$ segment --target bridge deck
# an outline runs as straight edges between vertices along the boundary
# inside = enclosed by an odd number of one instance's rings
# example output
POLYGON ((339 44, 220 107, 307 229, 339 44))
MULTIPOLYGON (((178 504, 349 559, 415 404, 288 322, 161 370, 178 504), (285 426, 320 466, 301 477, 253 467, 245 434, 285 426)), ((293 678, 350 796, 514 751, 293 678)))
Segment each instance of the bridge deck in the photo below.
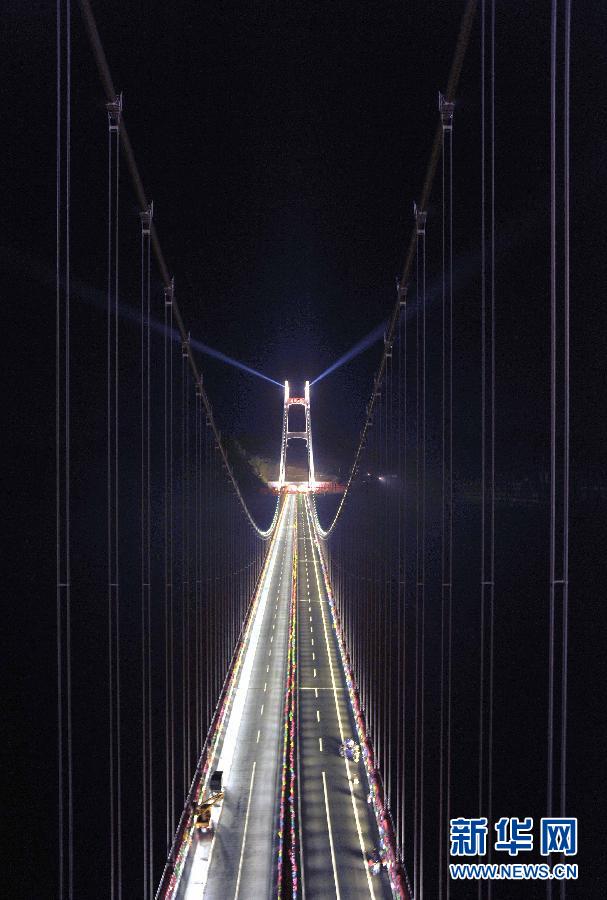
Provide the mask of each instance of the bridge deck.
POLYGON ((367 852, 378 845, 377 828, 373 813, 366 801, 369 789, 362 761, 356 764, 339 757, 339 744, 345 738, 356 736, 345 680, 316 548, 312 538, 312 527, 305 499, 301 496, 298 500, 298 634, 300 793, 301 837, 305 898, 332 898, 391 897, 387 875, 371 876, 366 863, 367 852))
POLYGON ((178 896, 190 900, 204 897, 213 900, 264 900, 275 896, 277 815, 279 806, 282 753, 282 717, 286 674, 290 600, 292 588, 293 526, 295 515, 298 519, 297 611, 298 615, 298 746, 300 837, 303 875, 302 890, 303 899, 391 897, 386 874, 373 878, 366 864, 367 853, 378 844, 375 819, 366 801, 368 786, 362 762, 355 764, 340 758, 338 750, 342 739, 356 735, 344 676, 305 497, 286 497, 284 510, 264 581, 252 631, 257 630, 255 641, 251 638, 237 688, 240 698, 235 700, 215 769, 225 767, 225 799, 220 812, 214 811, 215 833, 193 843, 178 896))
POLYGON ((198 900, 203 896, 215 900, 230 898, 263 900, 272 896, 275 881, 274 852, 282 757, 281 728, 285 681, 293 543, 292 532, 294 500, 289 498, 282 518, 274 555, 266 574, 257 615, 261 615, 260 628, 247 684, 238 684, 238 690, 246 690, 244 706, 235 730, 235 746, 228 776, 224 779, 225 797, 213 838, 205 837, 192 849, 190 862, 180 895, 187 900, 198 900), (263 593, 267 588, 266 602, 262 607, 263 593))

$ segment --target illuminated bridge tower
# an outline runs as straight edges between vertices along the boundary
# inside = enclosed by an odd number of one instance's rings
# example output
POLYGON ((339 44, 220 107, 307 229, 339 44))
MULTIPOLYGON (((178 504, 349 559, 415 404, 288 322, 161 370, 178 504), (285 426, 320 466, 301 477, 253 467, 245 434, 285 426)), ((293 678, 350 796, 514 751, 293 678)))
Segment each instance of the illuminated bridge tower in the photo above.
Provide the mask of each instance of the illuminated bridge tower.
POLYGON ((309 381, 305 381, 304 397, 290 397, 289 382, 285 380, 283 426, 282 437, 278 489, 281 490, 287 486, 286 477, 286 454, 289 443, 293 440, 304 440, 307 450, 308 480, 297 487, 314 492, 316 485, 313 454, 310 407, 310 388, 309 381), (289 409, 294 406, 304 406, 305 418, 305 431, 289 431, 289 409))

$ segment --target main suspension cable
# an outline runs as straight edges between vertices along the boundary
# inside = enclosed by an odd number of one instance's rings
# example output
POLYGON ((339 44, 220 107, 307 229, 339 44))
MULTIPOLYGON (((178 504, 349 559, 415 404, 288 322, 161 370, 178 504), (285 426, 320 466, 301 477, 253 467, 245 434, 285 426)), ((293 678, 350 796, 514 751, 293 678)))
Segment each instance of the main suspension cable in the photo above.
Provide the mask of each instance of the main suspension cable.
MULTIPOLYGON (((383 383, 388 355, 388 347, 394 343, 400 312, 400 301, 397 300, 390 315, 386 331, 384 350, 374 379, 372 392, 366 408, 366 416, 344 491, 334 516, 328 528, 324 529, 319 520, 314 496, 312 500, 313 516, 315 528, 319 536, 324 540, 332 533, 349 494, 351 486, 359 470, 363 450, 368 430, 371 424, 374 407, 383 383)), ((447 101, 452 101, 456 92, 468 44, 476 10, 477 0, 467 0, 461 23, 455 51, 444 96, 447 101)), ((438 124, 434 138, 418 209, 426 210, 434 182, 434 177, 442 146, 442 123, 438 124)), ((415 227, 411 234, 399 283, 404 286, 408 284, 416 255, 417 237, 415 227)))
MULTIPOLYGON (((277 497, 273 518, 266 530, 258 526, 243 496, 221 439, 220 432, 214 420, 212 405, 203 384, 203 380, 188 340, 188 335, 175 296, 173 296, 173 311, 174 321, 181 335, 182 342, 188 341, 187 358, 195 383, 199 386, 204 407, 218 447, 228 478, 231 482, 244 511, 251 525, 261 538, 269 540, 277 523, 280 497, 277 497)), ((90 0, 79 0, 84 21, 93 53, 95 57, 102 84, 109 102, 113 102, 116 92, 91 5, 90 0)), ((141 211, 145 211, 149 205, 123 117, 119 137, 141 211)), ((155 224, 151 224, 151 244, 165 288, 172 286, 173 280, 162 251, 155 224)))

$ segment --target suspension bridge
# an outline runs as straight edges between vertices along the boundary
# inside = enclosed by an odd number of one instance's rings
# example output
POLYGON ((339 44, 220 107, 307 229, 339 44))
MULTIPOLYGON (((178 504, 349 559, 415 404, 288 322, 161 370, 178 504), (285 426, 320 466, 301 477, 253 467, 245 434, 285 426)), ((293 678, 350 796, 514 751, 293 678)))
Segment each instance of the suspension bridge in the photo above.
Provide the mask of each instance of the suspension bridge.
MULTIPOLYGON (((449 823, 456 813, 495 819, 496 679, 505 678, 496 644, 496 432, 495 3, 467 1, 443 93, 439 93, 426 176, 409 218, 411 232, 384 327, 383 345, 346 479, 326 474, 322 460, 329 449, 312 445, 315 382, 275 382, 276 476, 260 488, 221 430, 203 375, 200 348, 179 305, 179 280, 168 264, 125 120, 127 102, 115 84, 90 2, 82 0, 77 28, 69 0, 57 3, 56 527, 58 832, 58 897, 235 898, 463 897, 449 879, 449 823), (454 350, 454 318, 460 298, 454 278, 454 194, 466 168, 454 152, 459 77, 471 44, 475 44, 481 100, 480 238, 477 271, 479 286, 479 514, 475 534, 474 636, 457 630, 461 610, 454 592, 462 567, 454 537, 457 486, 454 474, 455 391, 462 362, 454 350), (71 198, 75 148, 73 137, 74 43, 87 41, 101 77, 106 181, 105 330, 94 334, 72 278, 74 243, 86 240, 71 198), (104 667, 93 693, 99 716, 89 734, 76 738, 78 697, 88 660, 101 647, 104 667), (466 812, 453 804, 454 745, 470 763, 471 801, 466 812), (460 659, 479 690, 465 713, 470 726, 464 739, 456 715, 460 659), (83 834, 78 799, 94 793, 95 821, 108 852, 83 834), (83 340, 100 389, 95 397, 81 389, 77 376, 83 340), (102 563, 85 563, 84 543, 101 550, 102 563), (84 627, 95 633, 87 648, 74 647, 84 627), (295 449, 303 449, 303 467, 290 463, 295 449), (136 287, 139 309, 124 308, 136 287), (439 286, 433 299, 426 284, 431 276, 439 286)), ((542 774, 543 814, 567 816, 567 681, 569 494, 569 86, 570 3, 553 1, 547 70, 551 85, 550 268, 549 551, 545 767, 542 774)), ((479 883, 478 897, 491 896, 491 884, 479 883)))

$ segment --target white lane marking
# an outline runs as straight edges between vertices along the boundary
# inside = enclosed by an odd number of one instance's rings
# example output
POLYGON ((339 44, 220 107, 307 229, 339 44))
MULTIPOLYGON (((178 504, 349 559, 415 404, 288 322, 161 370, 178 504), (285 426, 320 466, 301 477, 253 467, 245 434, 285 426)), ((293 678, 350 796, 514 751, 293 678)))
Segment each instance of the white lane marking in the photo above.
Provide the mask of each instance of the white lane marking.
POLYGON ((267 673, 269 673, 269 665, 268 663, 266 670, 267 673))
POLYGON ((248 799, 243 835, 243 840, 239 863, 236 887, 234 896, 234 900, 238 898, 241 877, 245 848, 249 816, 252 795, 255 775, 256 761, 254 761, 251 778, 248 799))
MULTIPOLYGON (((321 687, 319 688, 311 686, 307 687, 302 686, 298 689, 301 690, 313 690, 316 692, 319 690, 323 690, 332 691, 332 687, 321 687)), ((344 690, 339 688, 338 688, 337 690, 344 690)))
POLYGON ((257 734, 256 743, 259 743, 260 735, 260 730, 258 730, 257 734))
POLYGON ((311 643, 313 647, 314 645, 314 640, 315 639, 311 638, 311 643))
POLYGON ((340 893, 338 881, 336 864, 332 831, 330 817, 325 773, 323 770, 322 777, 324 794, 326 814, 329 837, 331 856, 335 886, 336 896, 337 900, 340 900, 340 893))
POLYGON ((316 678, 317 676, 316 668, 314 668, 313 671, 313 677, 316 678))
POLYGON ((323 752, 323 748, 322 737, 319 737, 319 746, 320 752, 323 752))
POLYGON ((312 658, 314 662, 315 659, 315 654, 313 650, 312 652, 312 658))
POLYGON ((270 637, 270 641, 272 644, 273 640, 273 636, 270 637))
POLYGON ((266 692, 267 688, 267 683, 268 682, 264 683, 264 692, 266 692))
POLYGON ((318 708, 316 712, 317 714, 317 721, 320 722, 320 714, 318 708))
MULTIPOLYGON (((327 626, 324 608, 326 604, 322 601, 323 593, 321 589, 319 572, 316 558, 318 554, 314 553, 314 565, 324 633, 330 670, 333 693, 341 741, 345 740, 335 681, 335 676, 328 637, 327 626)), ((364 843, 358 810, 355 799, 349 762, 345 756, 344 761, 351 795, 351 799, 360 846, 363 866, 366 874, 370 896, 375 900, 375 895, 365 851, 364 843)), ((308 528, 311 536, 311 522, 308 512, 308 528)))
POLYGON ((269 656, 271 656, 272 651, 270 648, 268 655, 269 656))

